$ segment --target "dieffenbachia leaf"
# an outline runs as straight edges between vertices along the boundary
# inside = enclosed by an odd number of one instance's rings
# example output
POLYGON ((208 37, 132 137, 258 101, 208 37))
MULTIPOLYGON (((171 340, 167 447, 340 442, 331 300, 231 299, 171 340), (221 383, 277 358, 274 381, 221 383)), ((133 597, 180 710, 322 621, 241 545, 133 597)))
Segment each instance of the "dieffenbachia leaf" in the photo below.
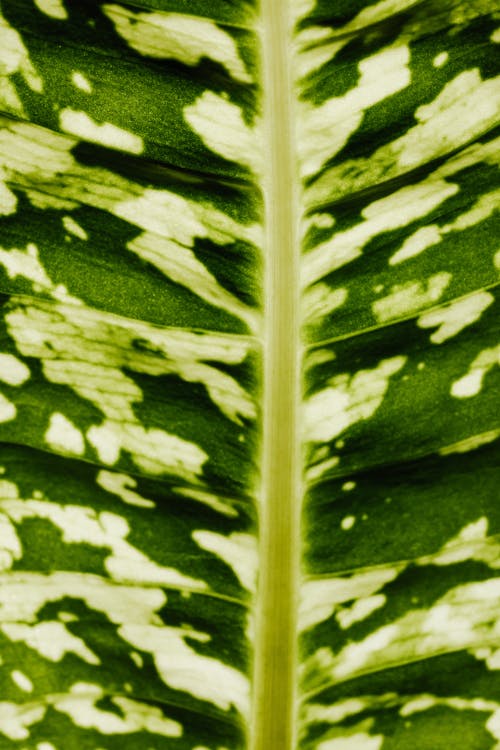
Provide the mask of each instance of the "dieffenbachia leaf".
POLYGON ((492 750, 500 745, 500 505, 499 325, 500 8, 496 0, 133 0, 0 0, 0 748, 28 750, 444 750, 492 750))

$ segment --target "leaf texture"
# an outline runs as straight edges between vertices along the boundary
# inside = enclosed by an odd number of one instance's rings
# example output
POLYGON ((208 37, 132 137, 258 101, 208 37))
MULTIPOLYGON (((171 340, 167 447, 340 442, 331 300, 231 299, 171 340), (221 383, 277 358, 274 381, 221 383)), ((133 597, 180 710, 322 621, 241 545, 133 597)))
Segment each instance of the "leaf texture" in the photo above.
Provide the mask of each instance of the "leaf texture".
POLYGON ((298 595, 295 730, 297 750, 450 750, 492 750, 500 745, 500 518, 497 506, 500 443, 498 290, 500 259, 498 243, 500 87, 498 56, 500 9, 495 0, 279 0, 290 21, 289 56, 296 184, 302 353, 295 376, 302 379, 296 439, 303 446, 302 485, 297 499, 266 495, 263 450, 272 452, 276 472, 290 460, 266 439, 264 405, 272 376, 268 371, 269 275, 277 249, 269 245, 269 216, 292 210, 270 187, 262 6, 248 0, 135 0, 131 2, 64 0, 0 0, 0 748, 28 750, 282 750, 254 746, 259 704, 253 682, 263 649, 258 612, 295 605, 289 600, 265 600, 263 539, 278 538, 278 529, 262 529, 269 503, 292 513, 291 503, 301 502, 299 570, 290 570, 298 595))

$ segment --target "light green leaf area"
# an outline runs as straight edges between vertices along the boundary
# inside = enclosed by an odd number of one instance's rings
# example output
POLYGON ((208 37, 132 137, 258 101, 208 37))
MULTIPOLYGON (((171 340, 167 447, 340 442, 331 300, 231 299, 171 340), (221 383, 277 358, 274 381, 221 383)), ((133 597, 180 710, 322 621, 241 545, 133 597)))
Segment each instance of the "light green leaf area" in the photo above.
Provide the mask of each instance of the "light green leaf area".
POLYGON ((494 0, 182 0, 0 0, 0 748, 7 750, 389 750, 493 750, 500 747, 500 337, 499 320, 500 8, 494 0))

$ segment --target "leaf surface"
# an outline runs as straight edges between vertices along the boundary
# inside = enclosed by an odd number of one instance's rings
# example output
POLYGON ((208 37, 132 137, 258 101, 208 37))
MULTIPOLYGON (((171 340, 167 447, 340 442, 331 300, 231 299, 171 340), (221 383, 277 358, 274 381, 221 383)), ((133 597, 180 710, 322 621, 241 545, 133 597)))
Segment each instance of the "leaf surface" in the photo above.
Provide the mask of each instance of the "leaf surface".
POLYGON ((500 87, 498 56, 500 10, 495 0, 280 0, 273 6, 240 0, 137 0, 132 3, 70 0, 1 0, 0 19, 0 747, 39 750, 394 750, 450 750, 493 750, 500 742, 500 516, 497 507, 500 444, 498 291, 500 260, 498 244, 500 87))

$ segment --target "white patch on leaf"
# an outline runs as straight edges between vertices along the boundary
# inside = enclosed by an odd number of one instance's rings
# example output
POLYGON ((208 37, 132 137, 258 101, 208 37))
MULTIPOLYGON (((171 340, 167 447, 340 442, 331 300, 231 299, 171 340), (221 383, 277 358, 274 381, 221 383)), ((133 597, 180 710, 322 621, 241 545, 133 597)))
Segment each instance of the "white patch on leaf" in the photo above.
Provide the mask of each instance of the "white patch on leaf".
POLYGON ((478 321, 484 312, 495 300, 492 294, 482 291, 453 302, 447 306, 424 314, 418 319, 417 324, 420 328, 439 328, 430 337, 431 343, 440 344, 455 336, 467 327, 478 321))
POLYGON ((465 453, 478 448, 494 441, 500 436, 500 429, 497 429, 473 436, 444 447, 439 450, 439 455, 447 455, 455 453, 465 453))
POLYGON ((381 405, 389 388, 390 378, 399 372, 406 364, 407 356, 396 356, 379 362, 377 366, 370 370, 361 370, 354 375, 340 374, 330 379, 328 387, 311 396, 305 405, 304 418, 304 436, 307 441, 318 442, 328 442, 357 422, 371 418, 381 405))
POLYGON ((409 48, 405 45, 397 45, 382 50, 363 60, 359 64, 360 79, 355 87, 347 92, 344 96, 331 98, 318 107, 303 102, 299 128, 299 156, 302 166, 303 176, 308 177, 318 172, 326 160, 331 158, 340 151, 361 123, 366 110, 390 96, 404 89, 410 84, 411 76, 409 67, 410 55, 409 48))
POLYGON ((72 82, 75 87, 84 92, 88 94, 92 93, 93 89, 92 85, 88 79, 84 74, 79 71, 73 71, 71 77, 72 82))
POLYGON ((223 560, 232 570, 242 586, 251 593, 255 593, 257 584, 258 562, 259 564, 257 542, 255 537, 245 533, 235 532, 227 536, 210 531, 199 530, 192 532, 192 538, 202 548, 212 553, 223 560))
POLYGON ((24 691, 29 693, 33 691, 34 687, 33 683, 26 674, 19 670, 13 670, 11 673, 11 678, 18 688, 24 691))
POLYGON ((362 250, 377 235, 398 229, 421 218, 458 192, 458 185, 434 178, 430 178, 422 182, 404 187, 386 197, 375 201, 364 208, 362 212, 363 221, 351 228, 335 234, 328 240, 320 244, 304 256, 303 267, 304 284, 310 284, 361 256, 362 250))
POLYGON ((69 234, 71 234, 79 239, 84 240, 88 240, 88 235, 86 231, 82 228, 80 224, 70 216, 64 216, 62 219, 63 226, 69 234))
MULTIPOLYGON (((3 511, 0 514, 0 572, 6 571, 11 569, 15 561, 21 559, 22 555, 22 546, 14 525, 3 511)), ((2 508, 5 499, 1 496, 0 501, 0 508, 2 508)))
MULTIPOLYGON (((397 577, 404 568, 404 565, 375 569, 361 572, 349 577, 334 577, 307 581, 302 585, 299 615, 299 627, 301 631, 309 629, 330 617, 334 612, 339 611, 339 605, 352 600, 364 601, 368 599, 372 599, 374 594, 397 577)), ((359 605, 358 615, 365 605, 359 605)))
POLYGON ((26 364, 13 355, 8 353, 0 353, 0 381, 1 381, 11 386, 19 386, 24 384, 29 379, 31 374, 29 369, 26 364))
POLYGON ((375 301, 372 306, 373 313, 379 323, 383 323, 412 315, 422 309, 437 302, 441 298, 452 279, 452 275, 446 271, 434 274, 425 281, 411 281, 393 286, 388 295, 375 301))
POLYGON ((439 243, 449 234, 453 232, 459 232, 472 227, 487 219, 498 210, 500 198, 500 190, 495 190, 481 196, 471 208, 458 214, 455 220, 442 226, 435 224, 420 228, 406 240, 401 247, 389 260, 389 265, 395 265, 418 255, 429 248, 439 243))
MULTIPOLYGON (((17 208, 17 198, 15 194, 5 183, 0 181, 0 216, 6 216, 11 215, 15 213, 17 208)), ((1 171, 0 174, 1 177, 1 171)))
POLYGON ((2 394, 0 392, 0 423, 5 423, 11 421, 16 418, 17 414, 17 410, 15 405, 10 401, 2 394))
MULTIPOLYGON (((5 17, 0 12, 0 76, 11 76, 16 74, 20 74, 30 89, 38 93, 43 92, 43 80, 32 65, 28 51, 25 46, 19 33, 9 25, 5 17)), ((4 97, 5 91, 0 90, 0 103, 4 103, 4 97)), ((7 97, 7 112, 12 109, 8 106, 11 102, 7 97)), ((8 97, 11 94, 7 88, 8 97)))
POLYGON ((192 104, 184 107, 184 118, 189 125, 199 136, 207 148, 228 160, 245 165, 256 175, 261 175, 263 167, 261 157, 262 149, 256 131, 244 122, 242 109, 222 96, 210 91, 206 91, 192 104))
POLYGON ((470 398, 479 394, 482 388, 484 379, 487 373, 497 365, 500 364, 500 344, 499 346, 483 350, 474 360, 471 364, 468 371, 464 376, 453 383, 450 391, 452 396, 456 398, 470 398))
POLYGON ((63 0, 34 0, 36 7, 44 14, 52 18, 59 20, 68 20, 68 14, 63 2, 63 0))
MULTIPOLYGON (((87 663, 93 665, 100 665, 100 659, 90 650, 82 639, 72 634, 61 621, 43 621, 37 624, 11 623, 4 623, 0 627, 6 637, 13 642, 21 642, 38 653, 42 657, 53 662, 60 662, 66 654, 74 654, 87 663)), ((72 596, 69 590, 66 595, 72 596)))
POLYGON ((117 32, 131 47, 142 55, 159 59, 174 59, 190 66, 196 65, 205 57, 221 64, 234 79, 250 84, 253 80, 246 70, 234 39, 209 19, 177 13, 136 12, 114 4, 104 4, 101 9, 114 24, 117 32))
POLYGON ((16 704, 11 702, 2 701, 0 704, 0 733, 14 741, 19 741, 28 739, 30 735, 29 727, 34 724, 40 722, 43 718, 47 709, 45 705, 29 703, 16 704))
POLYGON ((319 743, 316 750, 381 750, 384 740, 384 735, 373 735, 362 732, 356 732, 347 736, 330 739, 319 743))
POLYGON ((143 552, 127 541, 130 531, 130 527, 126 519, 116 514, 104 511, 100 513, 89 507, 73 505, 61 505, 53 502, 32 499, 3 501, 2 507, 13 521, 19 522, 25 518, 38 518, 48 520, 61 530, 63 541, 67 544, 85 544, 100 548, 110 549, 103 565, 114 580, 123 583, 131 583, 147 585, 159 584, 167 586, 186 587, 197 590, 205 590, 207 586, 206 582, 183 574, 175 568, 165 567, 153 561, 143 552))
POLYGON ((81 431, 63 414, 55 411, 50 418, 49 426, 44 436, 44 438, 48 445, 55 450, 80 456, 85 453, 85 442, 81 431))
POLYGON ((152 508, 156 507, 156 502, 146 498, 134 491, 137 486, 137 481, 129 475, 101 470, 97 475, 96 480, 97 484, 107 491, 119 497, 125 503, 133 506, 147 508, 152 508))
POLYGON ((234 705, 243 717, 248 718, 250 698, 250 685, 247 677, 236 669, 215 658, 202 655, 186 643, 185 637, 206 643, 211 638, 207 634, 180 628, 166 627, 142 626, 134 624, 124 624, 119 629, 119 636, 136 648, 153 656, 156 668, 164 683, 173 689, 186 691, 196 698, 207 701, 227 712, 234 705))
POLYGON ((65 108, 60 111, 60 126, 63 131, 78 137, 101 145, 135 154, 142 154, 144 150, 144 144, 141 137, 127 130, 108 122, 97 124, 86 112, 65 108))
POLYGON ((79 682, 72 685, 69 694, 52 698, 51 703, 54 709, 69 716, 74 725, 88 729, 94 729, 104 735, 116 735, 146 732, 166 737, 180 737, 183 733, 183 728, 181 724, 164 716, 160 708, 121 696, 111 696, 110 700, 119 709, 120 713, 111 712, 97 707, 96 703, 105 697, 105 692, 101 686, 90 683, 79 682))

